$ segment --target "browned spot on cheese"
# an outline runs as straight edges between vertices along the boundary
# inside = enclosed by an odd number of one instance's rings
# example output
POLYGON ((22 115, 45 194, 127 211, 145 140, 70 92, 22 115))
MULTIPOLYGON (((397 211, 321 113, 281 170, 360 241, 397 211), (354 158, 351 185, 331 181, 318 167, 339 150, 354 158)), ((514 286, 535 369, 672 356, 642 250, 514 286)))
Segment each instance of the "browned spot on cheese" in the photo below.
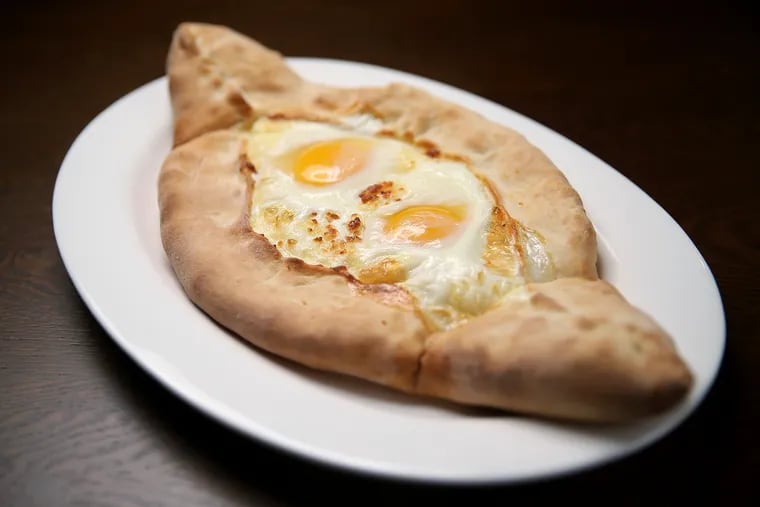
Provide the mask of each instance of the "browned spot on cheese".
POLYGON ((371 185, 362 191, 359 195, 361 202, 365 204, 377 201, 381 199, 387 199, 393 194, 393 182, 389 181, 381 181, 381 182, 371 185))
POLYGON ((518 276, 522 269, 521 249, 519 244, 518 223, 500 206, 493 206, 491 218, 486 235, 486 244, 483 257, 486 266, 504 276, 518 276))
POLYGON ((347 251, 346 248, 346 242, 343 240, 337 239, 339 240, 330 240, 326 250, 333 254, 338 255, 345 255, 347 251))
POLYGON ((325 237, 328 239, 332 240, 337 238, 338 234, 338 232, 336 228, 331 225, 328 224, 325 228, 325 237))
POLYGON ((347 229, 356 236, 361 233, 363 229, 363 225, 359 216, 355 214, 352 214, 352 218, 347 224, 347 229))
POLYGON ((442 152, 439 158, 461 163, 467 166, 469 170, 476 174, 477 177, 478 175, 472 167, 472 163, 470 159, 464 155, 449 153, 442 152))
POLYGON ((414 145, 425 153, 429 157, 443 160, 443 159, 466 164, 471 171, 472 161, 467 157, 460 154, 443 152, 439 147, 432 142, 424 139, 416 140, 414 135, 410 130, 402 134, 398 134, 392 130, 388 129, 383 129, 375 133, 376 136, 381 137, 393 138, 399 141, 414 145))
POLYGON ((372 116, 377 119, 382 120, 384 119, 384 115, 372 105, 368 103, 364 102, 357 102, 348 110, 354 114, 361 114, 368 115, 372 116))
POLYGON ((440 149, 433 143, 431 141, 422 139, 417 141, 416 145, 424 151, 426 155, 432 158, 438 158, 441 154, 440 149))
POLYGON ((361 295, 368 295, 374 297, 382 303, 389 305, 396 306, 406 309, 417 311, 414 297, 408 292, 400 286, 392 284, 366 284, 354 281, 351 285, 355 292, 361 295))
POLYGON ((352 220, 354 224, 358 225, 353 232, 349 226, 349 231, 344 235, 336 226, 338 222, 335 220, 340 219, 340 215, 333 211, 328 211, 323 214, 324 219, 320 219, 316 212, 310 212, 311 217, 307 221, 304 228, 311 237, 315 247, 328 258, 333 259, 337 256, 342 256, 346 255, 355 248, 354 244, 362 239, 360 235, 362 227, 358 214, 352 214, 352 220))
POLYGON ((357 277, 361 282, 370 284, 385 283, 397 283, 403 281, 407 278, 406 270, 398 260, 390 258, 384 258, 378 263, 368 267, 364 268, 358 273, 357 277))
POLYGON ((279 208, 275 206, 269 206, 261 211, 267 222, 274 224, 276 226, 286 225, 292 222, 294 218, 294 214, 291 210, 279 208))
POLYGON ((577 320, 577 324, 580 329, 585 330, 589 330, 593 329, 597 326, 597 322, 593 320, 586 317, 579 317, 577 320))

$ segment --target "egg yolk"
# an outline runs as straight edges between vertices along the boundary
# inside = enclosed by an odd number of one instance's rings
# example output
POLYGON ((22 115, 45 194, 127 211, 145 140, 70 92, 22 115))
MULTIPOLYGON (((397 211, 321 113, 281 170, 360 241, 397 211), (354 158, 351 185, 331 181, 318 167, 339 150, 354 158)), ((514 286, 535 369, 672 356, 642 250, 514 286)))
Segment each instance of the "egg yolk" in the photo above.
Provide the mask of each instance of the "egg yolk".
POLYGON ((384 228, 385 234, 395 241, 417 243, 426 243, 441 239, 451 235, 458 230, 465 217, 464 207, 460 206, 417 205, 408 207, 389 216, 386 221, 384 228))
POLYGON ((369 157, 371 148, 371 141, 364 139, 339 139, 314 144, 302 151, 296 159, 293 166, 294 176, 297 181, 313 185, 327 185, 339 182, 361 170, 365 165, 369 157))

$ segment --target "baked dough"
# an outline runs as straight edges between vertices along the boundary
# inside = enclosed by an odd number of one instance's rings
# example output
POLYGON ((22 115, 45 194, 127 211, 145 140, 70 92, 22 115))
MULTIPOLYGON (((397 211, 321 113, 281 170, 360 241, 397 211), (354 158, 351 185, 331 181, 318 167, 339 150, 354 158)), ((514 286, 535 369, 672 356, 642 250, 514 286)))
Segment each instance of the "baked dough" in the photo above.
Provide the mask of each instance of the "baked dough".
POLYGON ((550 160, 518 133, 415 88, 399 84, 376 88, 340 89, 306 82, 289 69, 279 54, 223 26, 182 23, 175 33, 168 57, 170 91, 175 118, 174 147, 162 167, 158 184, 162 241, 174 271, 191 300, 215 320, 261 348, 312 367, 347 374, 408 392, 543 416, 591 421, 615 421, 651 415, 671 407, 687 394, 693 378, 665 332, 653 320, 627 303, 613 287, 596 277, 596 237, 577 193, 550 160), (386 131, 409 142, 465 159, 486 177, 508 213, 529 228, 540 232, 553 261, 557 280, 513 289, 498 307, 445 331, 430 330, 395 285, 363 285, 338 270, 307 265, 296 259, 285 259, 263 236, 251 230, 248 213, 252 181, 245 147, 251 122, 262 115, 332 120, 358 112, 369 113, 381 119, 386 131))

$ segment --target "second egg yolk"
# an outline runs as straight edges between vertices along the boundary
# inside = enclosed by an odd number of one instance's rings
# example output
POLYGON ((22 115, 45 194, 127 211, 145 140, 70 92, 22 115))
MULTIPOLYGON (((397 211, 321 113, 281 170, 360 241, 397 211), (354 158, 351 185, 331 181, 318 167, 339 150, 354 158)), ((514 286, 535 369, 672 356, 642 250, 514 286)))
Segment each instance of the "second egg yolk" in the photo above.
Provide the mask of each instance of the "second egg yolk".
POLYGON ((455 233, 465 218, 464 206, 425 205, 417 205, 408 207, 389 216, 386 221, 384 228, 385 234, 394 241, 417 243, 426 243, 442 239, 455 233))

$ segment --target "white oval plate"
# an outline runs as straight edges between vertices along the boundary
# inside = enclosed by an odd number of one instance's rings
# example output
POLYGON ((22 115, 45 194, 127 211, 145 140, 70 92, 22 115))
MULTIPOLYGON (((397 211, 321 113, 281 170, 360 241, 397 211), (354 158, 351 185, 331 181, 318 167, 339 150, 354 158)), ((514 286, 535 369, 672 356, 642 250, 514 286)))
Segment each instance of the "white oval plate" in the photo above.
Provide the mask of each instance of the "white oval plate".
POLYGON ((172 119, 165 78, 158 79, 119 99, 90 123, 71 146, 58 173, 53 202, 54 228, 62 259, 81 297, 107 332, 142 367, 184 400, 225 424, 255 438, 307 458, 360 472, 413 480, 467 483, 514 482, 576 471, 622 457, 664 436, 691 413, 706 393, 717 372, 724 345, 724 316, 716 283, 699 252, 679 226, 651 198, 611 167, 559 134, 504 107, 455 88, 420 77, 370 65, 319 59, 294 58, 288 61, 306 79, 342 86, 380 85, 393 81, 408 82, 522 132, 561 168, 582 197, 599 236, 602 274, 631 301, 652 315, 675 337, 679 349, 697 377, 687 402, 665 416, 630 425, 603 428, 557 423, 457 407, 394 392, 359 381, 309 370, 258 351, 219 327, 186 298, 166 259, 160 242, 156 184, 159 168, 171 145, 172 119))

